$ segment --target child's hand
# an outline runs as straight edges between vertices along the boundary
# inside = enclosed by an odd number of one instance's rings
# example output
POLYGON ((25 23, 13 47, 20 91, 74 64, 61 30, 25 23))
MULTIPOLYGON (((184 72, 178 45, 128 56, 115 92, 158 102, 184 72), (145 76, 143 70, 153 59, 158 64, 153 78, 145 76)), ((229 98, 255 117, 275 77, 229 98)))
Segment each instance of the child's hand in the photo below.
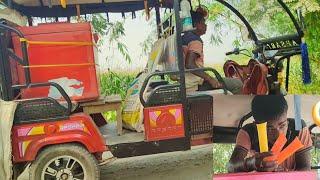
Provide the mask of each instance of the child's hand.
POLYGON ((270 151, 271 152, 257 153, 255 156, 257 171, 272 172, 276 170, 278 166, 278 165, 275 159, 270 158, 269 160, 265 160, 266 157, 271 157, 275 155, 270 151))
POLYGON ((211 78, 208 80, 208 83, 213 87, 211 88, 218 89, 223 87, 221 83, 215 79, 211 78))

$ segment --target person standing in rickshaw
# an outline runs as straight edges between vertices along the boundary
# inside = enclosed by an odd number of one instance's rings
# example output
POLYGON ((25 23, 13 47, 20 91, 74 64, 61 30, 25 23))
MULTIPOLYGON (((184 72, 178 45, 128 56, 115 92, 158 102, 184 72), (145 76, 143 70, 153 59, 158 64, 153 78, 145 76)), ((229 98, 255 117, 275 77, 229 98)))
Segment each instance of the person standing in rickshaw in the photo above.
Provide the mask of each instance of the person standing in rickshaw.
MULTIPOLYGON (((200 68, 204 67, 203 40, 202 42, 201 36, 206 33, 207 27, 205 20, 204 14, 198 11, 192 11, 191 15, 192 15, 193 26, 195 27, 195 30, 186 32, 182 37, 183 52, 185 61, 185 69, 193 69, 200 68)), ((205 91, 210 90, 219 89, 223 88, 221 83, 215 78, 203 71, 199 71, 191 73, 186 73, 185 77, 186 81, 186 86, 187 90, 192 91, 205 91)), ((226 89, 234 94, 241 94, 243 84, 242 84, 241 80, 233 78, 223 78, 226 85, 226 89)))

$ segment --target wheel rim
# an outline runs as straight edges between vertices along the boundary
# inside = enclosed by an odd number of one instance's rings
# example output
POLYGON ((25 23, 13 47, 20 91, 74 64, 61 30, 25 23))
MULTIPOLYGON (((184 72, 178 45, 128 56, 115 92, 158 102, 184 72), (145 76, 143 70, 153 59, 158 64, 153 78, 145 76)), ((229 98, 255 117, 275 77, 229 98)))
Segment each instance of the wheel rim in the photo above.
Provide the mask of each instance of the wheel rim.
POLYGON ((47 163, 46 164, 42 170, 41 179, 44 180, 82 180, 87 179, 86 176, 86 171, 82 163, 77 158, 70 156, 60 156, 51 160, 47 163))

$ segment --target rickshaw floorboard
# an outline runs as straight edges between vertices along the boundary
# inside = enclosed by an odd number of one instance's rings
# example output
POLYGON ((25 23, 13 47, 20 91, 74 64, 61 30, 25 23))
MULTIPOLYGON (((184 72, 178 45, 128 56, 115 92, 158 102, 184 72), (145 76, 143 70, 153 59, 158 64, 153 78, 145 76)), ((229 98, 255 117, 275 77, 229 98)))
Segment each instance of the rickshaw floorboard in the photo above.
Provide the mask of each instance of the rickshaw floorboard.
POLYGON ((118 135, 117 132, 116 123, 108 123, 107 128, 102 132, 101 132, 104 137, 105 141, 106 141, 106 145, 113 145, 127 143, 131 143, 140 142, 144 141, 144 134, 142 131, 141 133, 124 129, 123 128, 123 133, 122 135, 118 135))
POLYGON ((104 132, 101 132, 105 138, 106 144, 114 156, 118 158, 121 158, 137 156, 153 154, 170 152, 177 151, 181 151, 190 149, 190 139, 186 138, 181 138, 166 140, 149 142, 145 141, 145 137, 143 132, 141 133, 136 132, 123 129, 123 134, 119 136, 117 133, 116 123, 109 123, 106 129, 102 130, 104 132))

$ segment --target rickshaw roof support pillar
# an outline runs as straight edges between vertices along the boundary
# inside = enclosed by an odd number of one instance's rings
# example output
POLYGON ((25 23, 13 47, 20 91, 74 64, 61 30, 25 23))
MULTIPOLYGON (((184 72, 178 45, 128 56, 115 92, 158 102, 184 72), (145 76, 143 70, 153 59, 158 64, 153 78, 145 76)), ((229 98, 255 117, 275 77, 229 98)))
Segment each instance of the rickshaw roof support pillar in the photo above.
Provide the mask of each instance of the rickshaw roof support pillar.
POLYGON ((304 33, 300 27, 299 24, 294 16, 288 7, 282 0, 278 0, 279 3, 287 13, 291 19, 292 21, 293 22, 298 34, 299 34, 300 37, 303 37, 304 35, 304 33))
POLYGON ((289 74, 290 70, 290 59, 291 61, 290 55, 287 59, 286 75, 286 83, 285 87, 287 92, 288 92, 289 86, 289 80, 290 72, 289 74))
POLYGON ((156 17, 157 30, 158 36, 158 40, 161 36, 161 29, 160 25, 161 21, 160 13, 160 9, 159 5, 160 7, 159 0, 157 0, 155 7, 156 17))
POLYGON ((29 26, 33 26, 33 18, 32 17, 28 17, 28 24, 29 26))
POLYGON ((10 9, 12 9, 13 5, 12 0, 7 0, 7 4, 10 9))
POLYGON ((191 138, 190 131, 190 126, 188 114, 187 105, 186 93, 185 80, 185 69, 183 57, 182 46, 182 39, 181 35, 182 31, 182 27, 181 22, 179 10, 180 10, 180 1, 178 0, 174 0, 174 4, 173 4, 175 16, 176 28, 176 40, 177 44, 176 48, 179 71, 179 75, 180 79, 179 81, 180 83, 180 87, 182 102, 183 106, 184 118, 185 132, 186 138, 191 138))
POLYGON ((42 0, 41 0, 39 0, 39 2, 42 8, 44 5, 42 0))
POLYGON ((0 96, 3 100, 8 101, 12 99, 13 97, 13 93, 11 89, 11 83, 12 85, 11 76, 10 65, 8 59, 9 59, 7 51, 7 37, 6 39, 7 34, 5 33, 7 33, 4 29, 0 29, 0 78, 0 83, 1 89, 0 93, 2 93, 0 96))

